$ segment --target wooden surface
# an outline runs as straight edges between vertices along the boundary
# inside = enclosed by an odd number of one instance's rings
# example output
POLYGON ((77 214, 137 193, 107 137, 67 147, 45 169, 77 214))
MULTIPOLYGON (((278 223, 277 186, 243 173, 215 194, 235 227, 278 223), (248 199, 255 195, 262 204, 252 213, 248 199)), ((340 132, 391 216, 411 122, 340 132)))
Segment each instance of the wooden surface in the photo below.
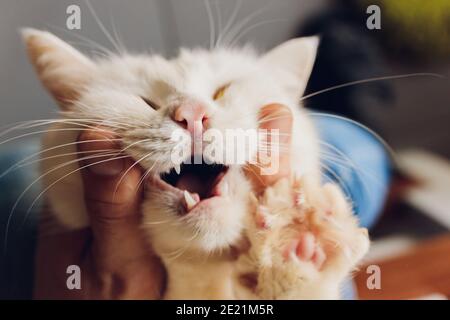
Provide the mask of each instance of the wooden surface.
POLYGON ((362 267, 356 275, 355 280, 358 290, 359 298, 364 300, 373 299, 413 299, 437 293, 445 295, 450 300, 450 233, 423 242, 402 255, 382 261, 371 261, 368 265, 379 265, 381 272, 381 289, 377 289, 369 290, 366 285, 367 279, 370 275, 366 273, 367 264, 362 267))

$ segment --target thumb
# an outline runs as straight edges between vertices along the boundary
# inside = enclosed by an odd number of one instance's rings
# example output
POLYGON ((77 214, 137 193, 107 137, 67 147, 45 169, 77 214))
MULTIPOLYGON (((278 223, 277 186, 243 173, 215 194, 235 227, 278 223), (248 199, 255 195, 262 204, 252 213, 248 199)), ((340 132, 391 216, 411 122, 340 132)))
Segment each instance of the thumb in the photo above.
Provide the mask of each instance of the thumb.
POLYGON ((256 163, 246 166, 246 173, 253 185, 255 192, 260 193, 264 191, 269 186, 273 184, 282 178, 289 177, 291 172, 291 139, 293 120, 292 112, 287 106, 280 104, 271 104, 263 107, 260 112, 259 117, 259 129, 267 130, 268 134, 268 140, 266 145, 264 145, 264 151, 258 151, 258 155, 256 163), (273 151, 275 150, 279 151, 270 155, 270 163, 264 163, 262 154, 267 153, 267 150, 273 151), (274 165, 276 168, 275 172, 268 174, 264 167, 274 165), (275 141, 271 132, 273 132, 278 138, 278 143, 275 141), (278 130, 278 135, 273 131, 278 130))
POLYGON ((83 142, 78 144, 83 158, 80 159, 84 188, 86 206, 89 214, 93 237, 92 249, 96 262, 96 266, 103 269, 113 269, 121 266, 126 262, 146 253, 149 249, 144 246, 145 242, 139 229, 140 216, 139 211, 142 198, 142 188, 138 187, 142 176, 141 169, 137 166, 133 166, 134 162, 129 158, 122 155, 114 141, 114 135, 107 131, 97 129, 84 131, 78 139, 83 142), (104 150, 113 150, 106 157, 104 150))

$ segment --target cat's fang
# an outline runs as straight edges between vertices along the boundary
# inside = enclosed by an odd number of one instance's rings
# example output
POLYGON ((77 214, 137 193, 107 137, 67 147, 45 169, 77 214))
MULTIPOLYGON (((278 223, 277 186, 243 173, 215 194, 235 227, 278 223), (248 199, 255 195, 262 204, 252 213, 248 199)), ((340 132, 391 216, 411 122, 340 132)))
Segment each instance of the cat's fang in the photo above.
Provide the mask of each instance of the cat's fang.
POLYGON ((175 165, 174 169, 177 174, 179 175, 181 171, 180 165, 175 165))
POLYGON ((222 194, 223 196, 227 196, 229 192, 229 186, 228 182, 224 182, 222 188, 222 194))
POLYGON ((184 198, 185 206, 188 211, 192 209, 199 201, 199 196, 195 197, 196 199, 186 190, 184 192, 184 198))

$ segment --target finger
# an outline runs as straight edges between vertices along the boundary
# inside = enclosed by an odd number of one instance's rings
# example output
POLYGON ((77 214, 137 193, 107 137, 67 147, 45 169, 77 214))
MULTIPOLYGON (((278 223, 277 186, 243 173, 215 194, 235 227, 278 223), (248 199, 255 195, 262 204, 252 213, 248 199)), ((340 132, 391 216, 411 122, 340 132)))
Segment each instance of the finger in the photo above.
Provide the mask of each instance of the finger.
POLYGON ((78 140, 83 142, 79 146, 82 156, 88 155, 91 159, 85 159, 80 161, 82 172, 86 205, 89 214, 93 236, 92 248, 97 267, 105 269, 112 269, 122 265, 127 261, 143 254, 148 249, 143 247, 145 242, 139 231, 139 209, 143 191, 138 186, 143 173, 138 166, 133 166, 134 162, 120 153, 119 145, 115 141, 114 133, 100 129, 83 131, 78 140), (103 150, 113 150, 113 155, 104 156, 103 150), (97 150, 100 157, 91 157, 97 150))
POLYGON ((259 129, 265 130, 269 133, 268 142, 263 148, 276 151, 278 147, 278 152, 271 154, 269 163, 263 163, 260 152, 256 163, 246 166, 246 173, 252 182, 256 192, 261 192, 267 187, 273 184, 280 179, 286 177, 290 177, 291 167, 291 139, 293 119, 292 112, 287 106, 279 104, 271 104, 262 108, 259 117, 260 124, 259 129), (270 134, 274 130, 278 130, 278 144, 270 134), (270 170, 262 170, 266 166, 271 166, 277 170, 270 172, 270 170))

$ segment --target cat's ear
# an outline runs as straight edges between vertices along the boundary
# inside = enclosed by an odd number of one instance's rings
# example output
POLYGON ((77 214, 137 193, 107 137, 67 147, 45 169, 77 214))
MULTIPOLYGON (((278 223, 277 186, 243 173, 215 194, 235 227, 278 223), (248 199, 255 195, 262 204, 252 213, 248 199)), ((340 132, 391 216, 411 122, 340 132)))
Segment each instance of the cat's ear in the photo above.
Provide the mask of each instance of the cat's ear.
POLYGON ((319 43, 319 37, 315 36, 307 37, 298 38, 287 41, 271 50, 262 57, 263 61, 275 70, 282 71, 280 72, 275 72, 274 75, 280 77, 279 81, 284 85, 293 98, 300 99, 304 92, 313 67, 319 43))
POLYGON ((48 32, 25 28, 21 32, 30 60, 34 67, 41 81, 46 88, 52 95, 63 109, 67 109, 71 102, 77 99, 80 92, 87 83, 92 75, 95 65, 92 61, 74 48, 54 35, 48 32))

